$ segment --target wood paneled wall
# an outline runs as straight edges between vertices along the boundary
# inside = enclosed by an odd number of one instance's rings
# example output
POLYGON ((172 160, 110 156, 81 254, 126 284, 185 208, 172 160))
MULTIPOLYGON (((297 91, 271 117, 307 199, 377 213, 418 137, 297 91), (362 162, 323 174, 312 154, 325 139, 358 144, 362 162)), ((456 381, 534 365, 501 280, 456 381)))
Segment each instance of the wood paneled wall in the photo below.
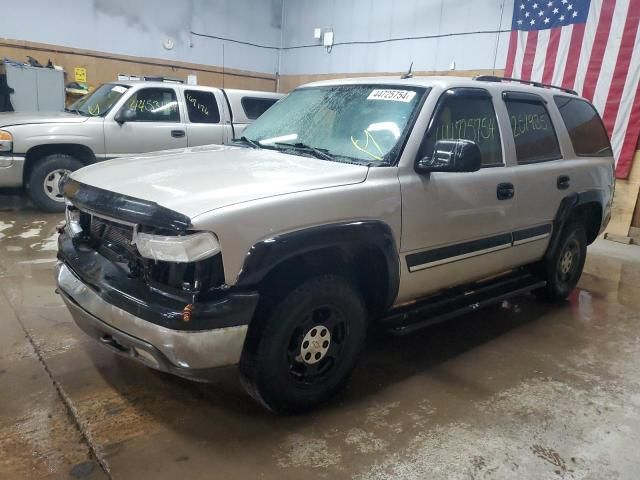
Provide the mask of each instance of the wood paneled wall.
POLYGON ((196 74, 200 85, 234 88, 275 91, 277 78, 273 75, 229 69, 223 71, 221 67, 170 61, 170 60, 136 57, 29 42, 6 39, 0 39, 0 59, 5 57, 18 61, 25 62, 27 54, 34 57, 44 66, 50 58, 55 64, 62 66, 66 72, 65 83, 74 81, 74 67, 85 67, 87 71, 87 83, 93 87, 105 82, 116 80, 118 74, 141 75, 162 75, 186 80, 188 74, 196 74))

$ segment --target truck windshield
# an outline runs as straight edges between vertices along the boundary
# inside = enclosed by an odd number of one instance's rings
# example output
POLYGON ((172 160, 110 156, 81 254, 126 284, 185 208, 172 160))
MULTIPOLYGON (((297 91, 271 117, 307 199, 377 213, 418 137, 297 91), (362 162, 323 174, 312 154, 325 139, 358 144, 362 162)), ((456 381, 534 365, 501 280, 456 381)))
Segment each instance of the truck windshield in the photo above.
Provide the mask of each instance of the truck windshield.
POLYGON ((87 116, 104 116, 130 87, 123 85, 103 84, 92 92, 76 101, 71 106, 67 108, 68 111, 75 112, 87 116))
POLYGON ((330 160, 382 165, 394 163, 427 89, 413 86, 359 85, 342 85, 323 87, 305 87, 295 90, 269 109, 244 131, 242 140, 255 148, 269 148, 287 151, 294 150, 330 160))

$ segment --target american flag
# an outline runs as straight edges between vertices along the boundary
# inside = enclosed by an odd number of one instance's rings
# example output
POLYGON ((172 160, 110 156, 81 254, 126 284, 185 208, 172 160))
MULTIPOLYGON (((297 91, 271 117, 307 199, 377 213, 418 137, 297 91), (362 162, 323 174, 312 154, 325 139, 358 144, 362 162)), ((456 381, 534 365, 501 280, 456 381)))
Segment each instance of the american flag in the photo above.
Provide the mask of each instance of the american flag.
POLYGON ((616 162, 616 177, 628 178, 640 133, 640 29, 640 0, 515 0, 513 18, 505 72, 505 76, 548 83, 572 89, 591 101, 601 115, 610 136, 616 162))

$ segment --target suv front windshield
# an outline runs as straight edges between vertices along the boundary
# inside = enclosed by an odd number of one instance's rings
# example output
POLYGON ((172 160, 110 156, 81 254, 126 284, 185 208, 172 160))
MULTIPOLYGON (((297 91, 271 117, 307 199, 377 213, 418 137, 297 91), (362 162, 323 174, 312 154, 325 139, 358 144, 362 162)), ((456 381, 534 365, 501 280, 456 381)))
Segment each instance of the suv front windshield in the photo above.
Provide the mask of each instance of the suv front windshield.
POLYGON ((87 116, 104 116, 130 87, 123 85, 107 84, 103 84, 92 92, 73 103, 67 110, 87 116))
POLYGON ((296 149, 334 160, 373 164, 392 164, 402 145, 426 89, 412 86, 360 85, 340 85, 324 87, 305 87, 295 90, 270 108, 243 132, 243 139, 255 147, 270 148, 282 150, 296 149))

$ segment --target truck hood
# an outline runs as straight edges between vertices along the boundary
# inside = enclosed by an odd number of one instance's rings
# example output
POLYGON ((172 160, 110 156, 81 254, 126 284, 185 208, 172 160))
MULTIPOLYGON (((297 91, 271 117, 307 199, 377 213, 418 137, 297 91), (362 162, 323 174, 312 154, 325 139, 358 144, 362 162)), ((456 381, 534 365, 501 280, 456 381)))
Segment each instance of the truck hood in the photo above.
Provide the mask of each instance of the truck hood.
POLYGON ((89 117, 82 116, 78 114, 63 112, 51 112, 47 113, 41 112, 5 112, 0 114, 0 127, 16 125, 52 123, 84 123, 89 117))
POLYGON ((97 163, 74 172, 70 178, 82 183, 131 197, 151 201, 192 218, 208 211, 231 205, 273 196, 364 182, 368 171, 366 166, 328 161, 269 150, 219 146, 206 146, 160 152, 97 163))

